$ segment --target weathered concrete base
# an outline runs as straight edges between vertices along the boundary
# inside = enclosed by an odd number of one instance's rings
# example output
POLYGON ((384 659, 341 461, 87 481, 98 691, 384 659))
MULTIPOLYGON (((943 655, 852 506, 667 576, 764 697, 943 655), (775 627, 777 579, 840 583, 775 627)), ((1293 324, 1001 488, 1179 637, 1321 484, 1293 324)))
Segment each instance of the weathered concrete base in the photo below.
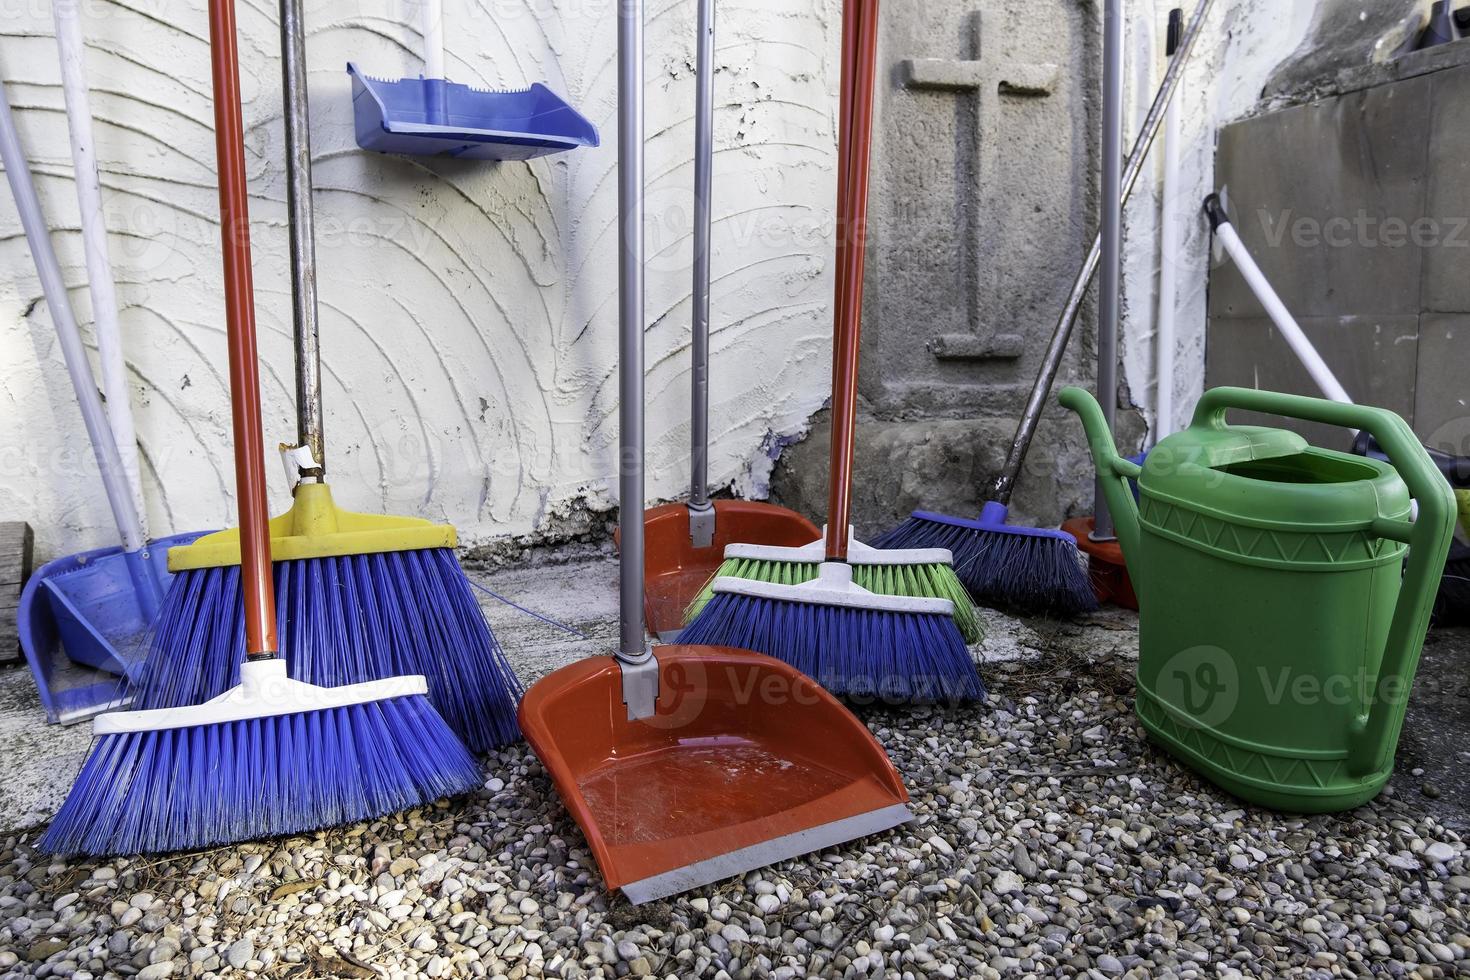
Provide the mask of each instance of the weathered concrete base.
MULTIPOLYGON (((987 485, 1001 469, 1016 427, 1015 418, 993 417, 973 420, 859 421, 853 521, 860 538, 870 539, 894 526, 919 509, 963 516, 978 515, 987 485)), ((1059 408, 1045 417, 1026 462, 1013 502, 1013 519, 1040 526, 1058 526, 1064 519, 1091 511, 1093 467, 1080 424, 1059 408)), ((821 523, 827 510, 830 416, 826 411, 817 416, 808 439, 785 450, 773 477, 772 499, 821 523)), ((1128 452, 1135 451, 1143 435, 1142 419, 1134 412, 1119 412, 1119 445, 1128 452)))

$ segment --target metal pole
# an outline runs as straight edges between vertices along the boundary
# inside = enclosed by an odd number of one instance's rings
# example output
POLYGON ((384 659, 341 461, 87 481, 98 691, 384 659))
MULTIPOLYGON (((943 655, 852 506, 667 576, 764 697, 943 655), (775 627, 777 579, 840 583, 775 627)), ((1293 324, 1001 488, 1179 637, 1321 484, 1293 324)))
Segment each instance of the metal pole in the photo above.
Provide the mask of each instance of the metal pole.
POLYGON ((302 480, 323 480, 325 468, 316 267, 314 245, 313 192, 304 25, 301 0, 280 0, 280 26, 284 95, 287 191, 296 378, 296 397, 299 445, 307 448, 318 466, 299 470, 302 480))
MULTIPOLYGON (((1034 437, 1092 280, 1101 262, 1101 235, 1094 241, 1056 325, 1002 470, 987 489, 983 499, 1005 505, 1009 503, 1030 445, 1034 437)), ((1140 175, 1152 143, 1163 123, 1167 109, 1183 76, 1191 52, 1199 38, 1214 0, 1200 0, 1177 56, 1170 65, 1130 156, 1124 174, 1124 198, 1130 194, 1140 175)))
POLYGON ((709 509, 708 482, 710 285, 711 281, 712 179, 714 88, 713 77, 715 0, 698 0, 694 180, 694 224, 691 410, 691 510, 701 511, 709 509))
MULTIPOLYGON (((1117 340, 1121 285, 1123 129, 1123 25, 1122 0, 1106 0, 1104 7, 1104 40, 1101 241, 1102 252, 1097 346, 1097 390, 1109 431, 1114 430, 1117 407, 1117 340)), ((1115 539, 1112 517, 1107 506, 1102 486, 1103 476, 1099 473, 1095 485, 1095 526, 1092 539, 1102 541, 1115 539)))
POLYGON ((64 360, 80 408, 124 551, 139 552, 146 544, 126 471, 112 428, 99 395, 32 179, 29 166, 21 147, 6 92, 0 82, 0 156, 35 265, 64 360))
POLYGON ((618 89, 619 280, 620 432, 619 486, 620 502, 620 659, 636 663, 646 662, 649 654, 644 628, 644 586, 645 554, 643 512, 645 497, 644 472, 644 182, 643 13, 642 0, 619 0, 618 89))
POLYGON ((146 503, 143 496, 137 442, 118 314, 115 281, 110 261, 85 66, 85 46, 79 20, 79 0, 54 0, 53 12, 67 117, 76 190, 102 384, 110 426, 133 493, 135 507, 146 532, 146 503))

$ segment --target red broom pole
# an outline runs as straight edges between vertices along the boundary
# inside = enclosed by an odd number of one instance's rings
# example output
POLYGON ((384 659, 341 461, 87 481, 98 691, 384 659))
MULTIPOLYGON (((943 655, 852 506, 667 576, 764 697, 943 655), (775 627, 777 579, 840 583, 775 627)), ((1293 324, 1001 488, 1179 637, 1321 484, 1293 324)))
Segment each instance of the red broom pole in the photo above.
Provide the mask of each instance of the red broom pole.
POLYGON ((837 271, 834 304, 834 328, 832 426, 826 556, 829 561, 845 561, 848 553, 855 435, 868 188, 877 36, 878 0, 852 0, 844 5, 844 30, 841 113, 845 118, 839 121, 837 241, 837 271))
POLYGON ((244 595, 246 647, 247 656, 274 655, 277 645, 259 384, 259 373, 251 266, 250 234, 234 0, 209 0, 209 13, 225 298, 240 534, 242 584, 244 595))

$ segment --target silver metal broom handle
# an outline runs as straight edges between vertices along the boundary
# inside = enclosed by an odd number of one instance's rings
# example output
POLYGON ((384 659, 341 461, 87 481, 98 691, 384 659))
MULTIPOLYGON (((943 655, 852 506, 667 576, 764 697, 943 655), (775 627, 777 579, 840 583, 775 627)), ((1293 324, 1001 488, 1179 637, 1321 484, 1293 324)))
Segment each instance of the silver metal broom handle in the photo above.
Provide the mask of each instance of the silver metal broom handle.
POLYGON ((323 414, 318 329, 317 280, 314 241, 313 190, 304 25, 302 0, 280 0, 280 37, 282 57, 290 260, 295 351, 296 397, 299 445, 308 450, 316 467, 299 467, 301 478, 319 481, 324 478, 323 414))
MULTIPOLYGON (((710 511, 708 486, 709 404, 709 363, 714 86, 713 77, 715 0, 698 0, 694 177, 692 320, 691 434, 691 535, 698 535, 699 523, 695 513, 710 511)), ((708 546, 710 542, 695 540, 695 546, 708 546)), ((712 533, 713 521, 706 521, 712 533)))
MULTIPOLYGON (((618 658, 625 668, 625 699, 630 695, 627 668, 647 664, 651 659, 644 623, 645 538, 643 516, 645 496, 644 455, 645 444, 644 381, 644 182, 643 13, 642 0, 619 0, 618 89, 619 297, 619 404, 620 600, 620 642, 618 658)), ((629 699, 630 715, 640 707, 629 699)))

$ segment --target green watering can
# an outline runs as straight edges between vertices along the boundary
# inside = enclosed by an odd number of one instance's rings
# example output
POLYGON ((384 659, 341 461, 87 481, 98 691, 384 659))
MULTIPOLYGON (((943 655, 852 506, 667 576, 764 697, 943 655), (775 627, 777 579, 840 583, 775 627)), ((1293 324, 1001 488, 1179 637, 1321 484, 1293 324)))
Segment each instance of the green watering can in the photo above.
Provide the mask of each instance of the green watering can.
POLYGON ((1149 735, 1198 772, 1243 800, 1301 814, 1347 810, 1376 797, 1388 778, 1456 516, 1456 502, 1449 486, 1407 424, 1391 411, 1234 387, 1212 389, 1199 401, 1191 427, 1160 442, 1141 467, 1119 456, 1097 401, 1078 388, 1066 388, 1059 399, 1083 421, 1140 605, 1137 712, 1149 735), (1288 430, 1226 425, 1225 412, 1233 408, 1365 430, 1375 436, 1391 464, 1318 448, 1288 430), (1417 519, 1411 520, 1411 498, 1419 503, 1417 519))

